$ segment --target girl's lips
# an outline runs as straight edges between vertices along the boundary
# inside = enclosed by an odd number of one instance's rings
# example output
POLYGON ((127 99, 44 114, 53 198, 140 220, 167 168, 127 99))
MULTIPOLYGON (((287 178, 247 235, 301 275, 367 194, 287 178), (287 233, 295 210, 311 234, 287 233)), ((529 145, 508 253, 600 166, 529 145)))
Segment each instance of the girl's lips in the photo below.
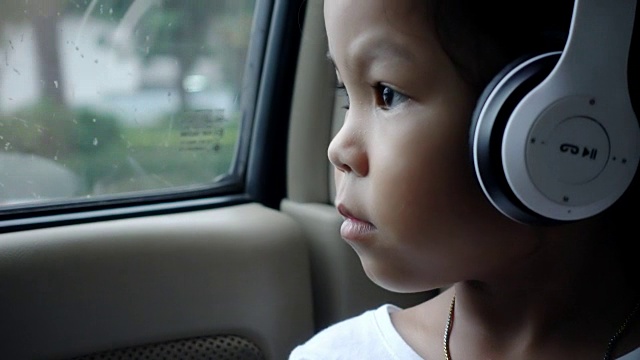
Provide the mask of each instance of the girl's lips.
POLYGON ((357 241, 362 241, 368 236, 376 230, 376 227, 372 224, 366 221, 360 219, 352 215, 346 207, 340 204, 337 208, 339 212, 345 219, 341 226, 340 231, 341 237, 346 240, 357 241))
POLYGON ((362 241, 370 235, 376 230, 375 226, 367 222, 360 221, 356 219, 350 218, 346 218, 342 224, 340 230, 341 237, 346 240, 355 241, 362 241))

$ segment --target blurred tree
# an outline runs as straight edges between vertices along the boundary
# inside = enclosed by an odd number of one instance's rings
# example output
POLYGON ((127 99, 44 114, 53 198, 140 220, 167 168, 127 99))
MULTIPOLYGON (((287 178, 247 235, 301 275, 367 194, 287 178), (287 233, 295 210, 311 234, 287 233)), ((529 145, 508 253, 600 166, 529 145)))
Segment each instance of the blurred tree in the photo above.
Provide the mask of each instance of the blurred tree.
MULTIPOLYGON (((64 106, 64 99, 62 85, 62 74, 58 51, 58 37, 57 24, 61 7, 65 0, 31 0, 23 2, 4 2, 0 14, 0 30, 4 34, 7 26, 24 21, 30 22, 33 27, 37 50, 39 55, 38 60, 39 74, 43 84, 41 96, 64 106)), ((2 39, 4 44, 10 43, 16 39, 2 39)))
POLYGON ((42 88, 41 97, 62 106, 66 106, 64 95, 64 80, 59 51, 59 38, 58 23, 65 0, 31 0, 24 2, 26 16, 30 20, 34 30, 34 34, 38 56, 38 69, 42 88))
MULTIPOLYGON (((198 59, 202 57, 217 57, 222 65, 224 80, 235 87, 239 87, 241 83, 256 0, 74 0, 68 0, 67 11, 90 12, 91 16, 122 22, 126 20, 124 36, 132 37, 139 56, 148 64, 158 57, 170 57, 175 59, 178 69, 173 86, 176 91, 183 111, 188 108, 188 98, 183 82, 190 73, 198 59)), ((107 42, 107 46, 116 46, 107 42)))
POLYGON ((148 16, 144 17, 137 35, 137 42, 142 45, 141 49, 145 51, 143 55, 147 61, 157 56, 171 56, 175 58, 178 66, 178 73, 175 79, 174 88, 178 91, 181 107, 185 111, 188 107, 188 101, 183 82, 199 56, 204 55, 211 55, 212 49, 205 43, 206 29, 210 13, 219 6, 220 1, 194 0, 190 1, 176 0, 164 0, 162 8, 153 8, 148 16))
POLYGON ((255 3, 255 0, 220 0, 222 12, 216 13, 212 28, 213 38, 217 48, 221 50, 218 55, 224 70, 225 81, 236 88, 240 88, 242 85, 248 48, 251 35, 255 3))
POLYGON ((174 86, 178 93, 183 108, 187 108, 187 98, 183 82, 200 56, 218 56, 222 64, 224 79, 238 87, 241 81, 251 25, 255 0, 137 0, 29 0, 22 2, 5 2, 0 13, 0 26, 10 21, 29 20, 33 26, 38 56, 39 79, 42 85, 41 97, 65 107, 64 90, 64 81, 59 50, 59 39, 58 22, 61 15, 70 12, 90 12, 91 16, 115 19, 122 19, 137 1, 157 6, 147 6, 147 13, 140 17, 134 33, 136 43, 142 57, 148 61, 158 56, 170 56, 175 58, 179 69, 174 86), (96 11, 107 7, 109 11, 96 11))
MULTIPOLYGON (((139 18, 132 35, 140 56, 148 64, 157 57, 170 57, 176 60, 178 72, 174 80, 173 88, 177 91, 182 109, 188 109, 188 97, 182 81, 189 75, 198 59, 202 57, 217 57, 222 65, 224 80, 238 88, 242 77, 253 16, 255 0, 146 0, 145 14, 139 18)), ((129 10, 128 6, 133 7, 130 0, 103 0, 114 14, 126 14, 129 10)))

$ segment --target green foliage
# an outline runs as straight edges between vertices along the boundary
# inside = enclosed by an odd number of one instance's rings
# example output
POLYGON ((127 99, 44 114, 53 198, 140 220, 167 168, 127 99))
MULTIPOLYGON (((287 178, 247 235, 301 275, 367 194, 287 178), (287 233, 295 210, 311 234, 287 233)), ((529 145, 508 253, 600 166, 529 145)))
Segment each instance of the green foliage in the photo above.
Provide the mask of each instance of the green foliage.
POLYGON ((120 126, 117 116, 85 108, 68 110, 49 102, 42 102, 18 111, 15 115, 0 120, 0 145, 5 145, 0 151, 27 153, 46 157, 71 170, 85 181, 86 196, 126 193, 132 191, 140 191, 199 186, 209 186, 218 177, 227 173, 231 167, 239 137, 239 117, 216 122, 215 137, 209 137, 208 147, 201 149, 184 148, 184 130, 172 123, 170 119, 180 115, 167 116, 151 128, 133 128, 120 126))
POLYGON ((117 118, 110 114, 105 114, 97 112, 89 108, 81 108, 74 112, 74 126, 70 135, 69 141, 75 151, 79 152, 92 153, 98 152, 105 147, 111 146, 118 141, 121 131, 117 118))
POLYGON ((26 107, 9 116, 5 117, 0 124, 5 151, 17 151, 25 153, 30 153, 51 158, 67 154, 73 147, 68 137, 72 130, 74 117, 71 111, 51 101, 42 101, 34 105, 26 107))
POLYGON ((116 117, 109 114, 104 114, 85 108, 71 110, 50 101, 42 101, 32 106, 28 106, 5 118, 2 122, 2 136, 5 141, 5 150, 11 150, 34 154, 46 157, 64 157, 71 153, 87 152, 92 153, 113 145, 121 132, 116 117))
POLYGON ((117 193, 142 190, 199 186, 204 186, 213 183, 217 177, 227 173, 230 169, 239 135, 239 129, 236 122, 225 122, 221 137, 215 146, 207 150, 186 150, 181 148, 181 136, 180 129, 173 128, 166 122, 160 122, 157 127, 149 128, 125 128, 121 137, 126 148, 124 156, 118 157, 118 162, 107 162, 112 170, 110 174, 102 176, 96 187, 99 193, 117 193))

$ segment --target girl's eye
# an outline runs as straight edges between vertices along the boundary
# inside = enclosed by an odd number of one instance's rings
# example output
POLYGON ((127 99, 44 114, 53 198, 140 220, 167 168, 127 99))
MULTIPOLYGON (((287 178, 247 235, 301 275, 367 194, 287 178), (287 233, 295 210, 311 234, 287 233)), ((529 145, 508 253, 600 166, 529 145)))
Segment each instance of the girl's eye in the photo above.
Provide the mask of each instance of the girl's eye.
POLYGON ((348 109, 350 108, 350 103, 349 96, 346 90, 346 88, 344 84, 339 84, 337 85, 337 89, 338 91, 340 96, 345 98, 345 100, 346 104, 341 108, 349 110, 348 109))
POLYGON ((379 106, 386 110, 393 108, 399 105, 408 100, 407 96, 399 92, 388 86, 382 84, 378 84, 375 88, 376 94, 376 101, 379 106))

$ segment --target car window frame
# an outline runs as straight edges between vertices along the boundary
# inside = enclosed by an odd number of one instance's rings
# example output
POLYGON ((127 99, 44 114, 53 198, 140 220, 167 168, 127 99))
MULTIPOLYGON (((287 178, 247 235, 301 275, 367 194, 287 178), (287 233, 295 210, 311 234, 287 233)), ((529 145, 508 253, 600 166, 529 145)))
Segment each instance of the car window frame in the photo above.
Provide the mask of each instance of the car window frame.
POLYGON ((39 204, 0 207, 0 233, 10 232, 90 222, 215 208, 253 202, 257 202, 272 208, 277 208, 281 199, 286 196, 286 159, 289 111, 292 95, 306 0, 256 0, 254 20, 245 68, 243 85, 242 108, 241 129, 229 175, 212 186, 204 185, 194 190, 164 189, 94 200, 67 199, 39 204))

